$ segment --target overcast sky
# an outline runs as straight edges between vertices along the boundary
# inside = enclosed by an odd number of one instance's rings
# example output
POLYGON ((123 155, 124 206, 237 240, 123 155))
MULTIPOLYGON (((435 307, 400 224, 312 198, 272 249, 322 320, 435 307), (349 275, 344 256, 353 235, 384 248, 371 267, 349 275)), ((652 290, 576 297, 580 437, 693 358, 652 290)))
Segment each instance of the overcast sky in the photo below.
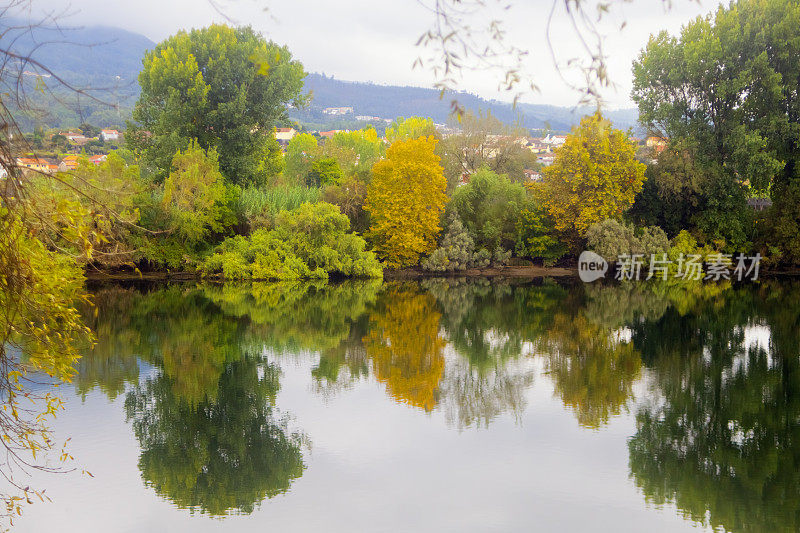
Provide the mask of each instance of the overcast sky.
MULTIPOLYGON (((156 42, 179 30, 230 20, 252 26, 276 42, 287 45, 309 72, 323 72, 339 79, 403 85, 432 86, 436 80, 430 68, 411 68, 415 60, 426 52, 415 46, 418 37, 432 25, 433 18, 422 3, 433 0, 218 0, 213 4, 208 0, 33 0, 34 9, 50 9, 69 13, 63 20, 74 25, 101 25, 117 26, 143 34, 156 42)), ((665 29, 675 34, 685 22, 717 8, 719 0, 672 0, 672 8, 667 10, 661 0, 634 0, 629 4, 622 5, 601 23, 607 53, 610 76, 618 86, 603 94, 610 108, 630 107, 631 63, 645 45, 650 34, 665 29), (627 23, 620 32, 622 21, 627 23)), ((577 103, 579 95, 566 86, 553 66, 545 35, 546 22, 553 0, 510 0, 514 5, 503 14, 509 42, 530 52, 524 66, 539 87, 541 92, 525 94, 522 98, 526 102, 571 106, 577 103)), ((512 96, 498 90, 500 72, 465 72, 458 88, 492 99, 507 100, 512 96)), ((551 41, 560 61, 564 62, 580 53, 578 41, 565 17, 557 11, 551 31, 551 41)))

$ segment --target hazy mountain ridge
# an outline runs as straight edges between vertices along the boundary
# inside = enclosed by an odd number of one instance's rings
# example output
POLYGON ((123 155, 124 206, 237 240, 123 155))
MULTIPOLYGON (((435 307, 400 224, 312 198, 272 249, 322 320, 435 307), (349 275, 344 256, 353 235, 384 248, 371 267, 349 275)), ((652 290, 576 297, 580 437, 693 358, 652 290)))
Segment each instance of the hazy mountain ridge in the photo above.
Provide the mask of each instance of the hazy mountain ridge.
MULTIPOLYGON (((441 98, 439 90, 419 87, 383 85, 365 82, 342 81, 321 74, 311 73, 306 79, 306 88, 314 94, 310 109, 319 111, 327 107, 354 107, 354 115, 366 115, 387 118, 416 115, 429 116, 439 123, 446 123, 451 114, 451 102, 456 99, 459 104, 470 110, 490 110, 494 116, 509 124, 519 124, 527 128, 548 128, 559 131, 566 131, 579 122, 581 116, 595 111, 590 107, 572 108, 538 104, 520 103, 515 107, 509 103, 487 100, 467 92, 447 93, 441 98)), ((633 108, 605 112, 607 116, 620 128, 637 127, 638 111, 633 108)))

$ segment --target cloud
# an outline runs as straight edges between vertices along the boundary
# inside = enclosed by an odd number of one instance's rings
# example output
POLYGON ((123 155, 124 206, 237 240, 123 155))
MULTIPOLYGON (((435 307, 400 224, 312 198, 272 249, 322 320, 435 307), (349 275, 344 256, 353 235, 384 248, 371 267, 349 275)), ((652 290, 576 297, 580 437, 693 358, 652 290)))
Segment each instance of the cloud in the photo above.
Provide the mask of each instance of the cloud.
MULTIPOLYGON (((421 2, 413 0, 340 0, 336 2, 313 0, 294 0, 287 2, 264 0, 141 0, 134 2, 117 2, 105 0, 38 0, 35 9, 67 11, 67 24, 118 26, 158 41, 179 30, 227 21, 249 24, 275 41, 288 46, 309 71, 323 72, 341 79, 389 84, 431 86, 437 81, 429 69, 412 69, 413 63, 424 51, 415 46, 416 39, 434 22, 432 16, 421 2)), ((631 63, 645 45, 650 34, 665 29, 674 33, 685 23, 719 5, 718 1, 695 2, 688 0, 675 0, 670 11, 654 0, 633 0, 630 4, 622 3, 599 25, 608 57, 609 74, 616 86, 603 94, 611 107, 630 107, 631 63), (623 20, 627 26, 620 30, 623 20)), ((566 88, 562 76, 575 82, 577 73, 563 68, 561 74, 553 67, 546 30, 552 0, 517 0, 504 15, 509 42, 531 53, 523 66, 541 91, 523 95, 523 101, 559 105, 575 105, 580 95, 566 88)), ((564 13, 556 12, 549 39, 560 63, 583 54, 580 43, 564 13)), ((497 90, 502 74, 497 71, 464 72, 459 88, 490 99, 509 100, 513 95, 497 90)))

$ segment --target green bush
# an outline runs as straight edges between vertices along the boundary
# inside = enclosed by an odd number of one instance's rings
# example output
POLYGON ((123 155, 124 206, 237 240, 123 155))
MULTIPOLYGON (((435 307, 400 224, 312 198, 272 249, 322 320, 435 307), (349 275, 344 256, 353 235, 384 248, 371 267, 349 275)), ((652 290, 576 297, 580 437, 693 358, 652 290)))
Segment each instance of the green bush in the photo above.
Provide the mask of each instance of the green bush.
POLYGON ((515 250, 518 256, 534 259, 542 259, 545 265, 551 265, 564 256, 567 250, 566 246, 556 238, 553 224, 548 218, 542 209, 522 209, 517 222, 517 237, 515 250))
POLYGON ((449 218, 448 228, 443 237, 440 246, 427 258, 422 261, 421 265, 425 270, 439 272, 463 270, 476 267, 481 268, 488 265, 491 257, 488 251, 483 249, 476 253, 474 242, 455 213, 452 213, 449 218))
POLYGON ((452 196, 450 208, 457 212, 463 224, 478 249, 494 250, 499 246, 506 250, 514 249, 517 239, 517 224, 521 211, 529 207, 530 203, 525 187, 521 184, 513 183, 505 176, 501 176, 487 169, 483 168, 471 176, 469 183, 456 189, 452 196))
POLYGON ((382 277, 382 268, 372 251, 365 251, 366 243, 360 236, 348 232, 350 226, 348 218, 333 204, 321 203, 305 203, 293 211, 281 211, 276 218, 274 229, 258 229, 249 237, 238 236, 225 240, 210 257, 205 260, 200 269, 204 275, 219 274, 226 278, 241 279, 289 280, 294 279, 326 279, 332 274, 356 277, 382 277))
POLYGON ((666 253, 670 247, 669 239, 661 228, 654 226, 637 228, 610 218, 589 227, 586 235, 588 248, 594 251, 609 261, 616 261, 621 254, 643 254, 647 259, 653 254, 658 255, 666 253))

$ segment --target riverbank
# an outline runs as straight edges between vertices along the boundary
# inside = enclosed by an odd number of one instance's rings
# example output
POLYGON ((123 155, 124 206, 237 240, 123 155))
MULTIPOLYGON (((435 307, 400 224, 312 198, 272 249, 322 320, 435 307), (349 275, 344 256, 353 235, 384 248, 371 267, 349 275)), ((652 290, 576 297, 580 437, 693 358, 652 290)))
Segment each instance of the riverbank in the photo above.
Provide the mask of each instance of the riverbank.
MULTIPOLYGON (((523 278, 560 277, 570 277, 576 275, 576 270, 560 267, 545 267, 530 265, 508 266, 478 268, 449 272, 430 272, 420 268, 392 269, 384 269, 384 280, 410 280, 447 277, 474 277, 491 278, 500 277, 523 278)), ((90 270, 85 273, 87 281, 189 281, 202 279, 198 273, 186 271, 162 271, 140 272, 129 270, 90 270)), ((206 279, 221 280, 213 277, 206 279)), ((264 280, 248 280, 252 281, 266 281, 264 280)))
POLYGON ((420 268, 411 268, 395 270, 384 270, 384 279, 391 280, 420 279, 444 277, 486 277, 490 278, 497 277, 529 278, 550 277, 571 277, 577 274, 577 270, 560 267, 545 267, 529 265, 521 266, 503 266, 497 267, 475 268, 460 271, 434 272, 427 271, 420 268))

